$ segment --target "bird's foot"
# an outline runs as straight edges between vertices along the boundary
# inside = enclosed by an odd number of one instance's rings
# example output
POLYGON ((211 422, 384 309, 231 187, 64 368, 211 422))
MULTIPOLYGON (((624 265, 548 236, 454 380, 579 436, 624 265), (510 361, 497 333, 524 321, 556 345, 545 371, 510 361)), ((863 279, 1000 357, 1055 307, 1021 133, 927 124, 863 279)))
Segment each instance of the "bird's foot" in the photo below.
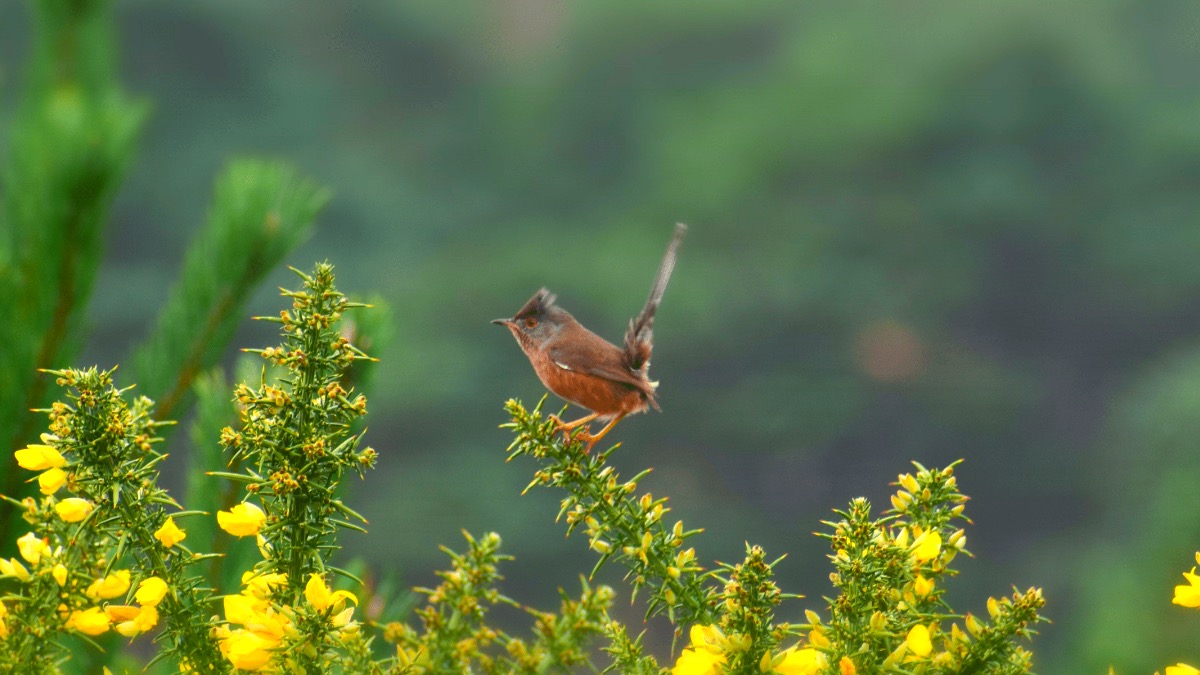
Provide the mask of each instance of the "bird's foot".
POLYGON ((581 426, 585 427, 584 435, 587 435, 587 425, 599 415, 596 412, 571 422, 563 422, 560 418, 555 415, 550 415, 549 419, 555 423, 555 432, 562 432, 563 436, 565 442, 570 442, 573 431, 581 426))
POLYGON ((583 443, 583 454, 588 455, 595 444, 604 434, 594 435, 590 434, 588 430, 584 430, 572 439, 583 443))
POLYGON ((590 433, 590 429, 586 429, 574 437, 578 440, 584 442, 584 455, 589 454, 592 447, 606 435, 625 416, 621 414, 615 417, 596 434, 590 433))

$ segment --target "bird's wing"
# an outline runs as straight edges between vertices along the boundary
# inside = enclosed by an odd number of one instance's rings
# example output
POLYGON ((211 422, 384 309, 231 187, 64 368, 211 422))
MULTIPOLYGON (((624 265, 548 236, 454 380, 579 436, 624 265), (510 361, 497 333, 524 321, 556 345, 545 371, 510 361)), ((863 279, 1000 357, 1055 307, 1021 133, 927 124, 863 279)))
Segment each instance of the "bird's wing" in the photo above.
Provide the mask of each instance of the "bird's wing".
POLYGON ((645 380, 629 370, 624 364, 622 351, 607 341, 600 340, 595 342, 589 341, 585 344, 575 344, 569 349, 562 346, 548 346, 547 353, 553 363, 560 368, 634 386, 640 389, 646 388, 648 384, 645 380))

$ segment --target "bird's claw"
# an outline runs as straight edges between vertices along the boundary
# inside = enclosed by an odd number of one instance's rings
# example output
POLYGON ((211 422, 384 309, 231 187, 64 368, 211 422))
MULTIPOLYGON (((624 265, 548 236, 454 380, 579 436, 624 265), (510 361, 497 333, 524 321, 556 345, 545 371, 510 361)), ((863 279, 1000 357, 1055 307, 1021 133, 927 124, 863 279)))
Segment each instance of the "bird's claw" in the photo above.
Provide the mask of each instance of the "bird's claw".
POLYGON ((547 417, 555 424, 554 433, 562 432, 563 434, 564 440, 569 440, 571 431, 576 428, 564 422, 556 415, 552 414, 547 417))
POLYGON ((586 424, 572 423, 565 423, 556 415, 551 414, 547 418, 555 423, 554 433, 562 432, 564 442, 569 443, 575 440, 583 442, 584 446, 584 454, 588 454, 599 437, 595 437, 590 434, 586 424), (581 431, 573 436, 574 432, 582 427, 581 431))

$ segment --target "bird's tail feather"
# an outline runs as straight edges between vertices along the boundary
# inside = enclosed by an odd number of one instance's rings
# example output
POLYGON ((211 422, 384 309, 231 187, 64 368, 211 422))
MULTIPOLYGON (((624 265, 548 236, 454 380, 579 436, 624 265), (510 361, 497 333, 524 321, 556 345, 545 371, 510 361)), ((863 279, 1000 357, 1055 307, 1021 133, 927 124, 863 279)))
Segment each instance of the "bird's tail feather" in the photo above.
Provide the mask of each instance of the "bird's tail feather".
POLYGON ((625 354, 629 367, 635 371, 640 370, 649 362, 652 349, 652 329, 654 317, 674 268, 677 252, 687 228, 684 223, 677 223, 674 232, 663 259, 644 307, 637 317, 631 321, 625 337, 625 354))

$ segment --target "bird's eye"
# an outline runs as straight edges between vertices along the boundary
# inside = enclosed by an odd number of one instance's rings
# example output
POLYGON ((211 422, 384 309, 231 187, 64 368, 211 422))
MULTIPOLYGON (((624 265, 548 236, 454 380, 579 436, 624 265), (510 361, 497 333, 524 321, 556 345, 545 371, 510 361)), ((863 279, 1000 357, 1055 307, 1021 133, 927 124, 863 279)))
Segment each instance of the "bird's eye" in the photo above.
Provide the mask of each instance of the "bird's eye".
POLYGON ((530 329, 535 328, 538 324, 538 319, 534 317, 529 317, 524 322, 526 327, 530 329))

